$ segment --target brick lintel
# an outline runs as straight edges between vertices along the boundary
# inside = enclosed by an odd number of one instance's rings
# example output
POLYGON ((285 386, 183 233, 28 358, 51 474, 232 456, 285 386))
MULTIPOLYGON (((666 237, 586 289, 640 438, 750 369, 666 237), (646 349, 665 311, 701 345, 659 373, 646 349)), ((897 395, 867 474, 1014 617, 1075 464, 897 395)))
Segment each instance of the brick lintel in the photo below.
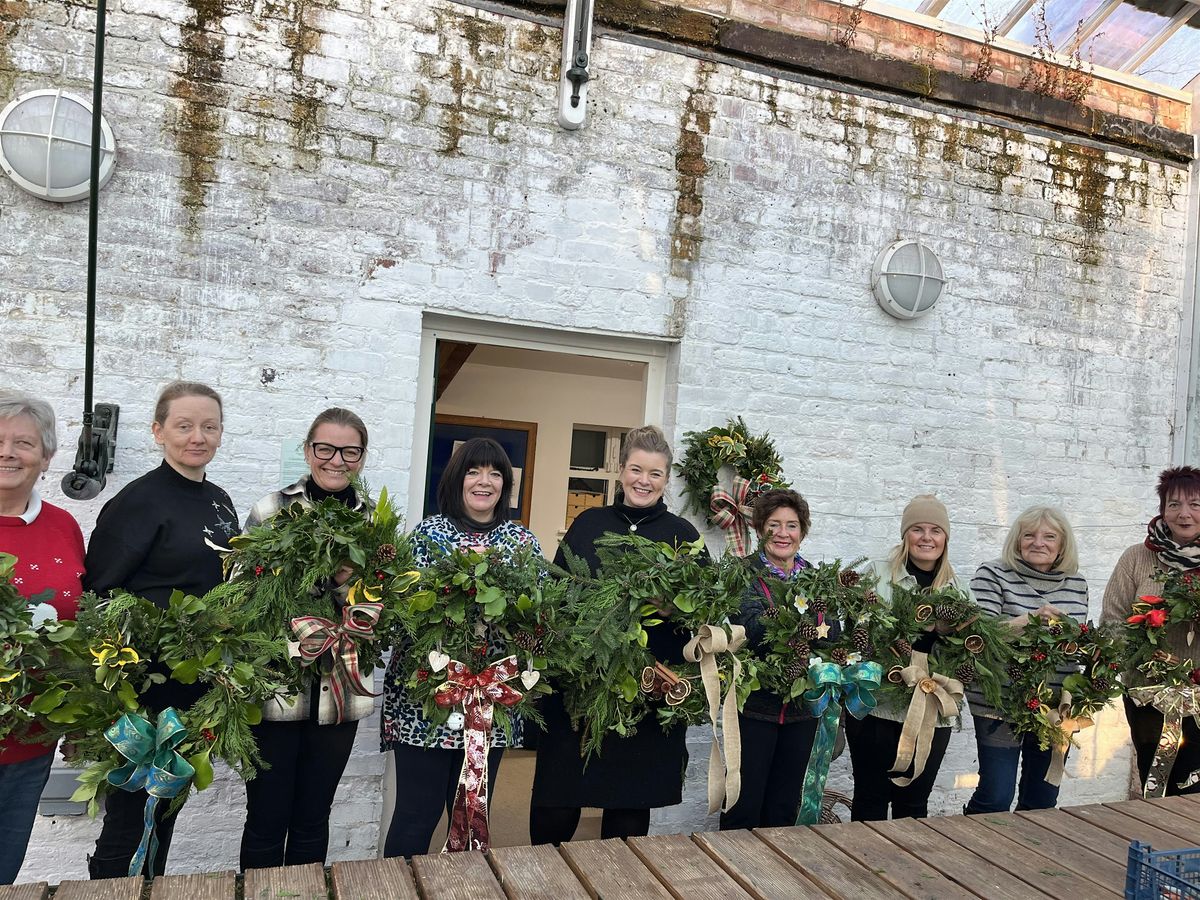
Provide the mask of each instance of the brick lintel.
MULTIPOLYGON (((1159 124, 1148 123, 1024 89, 992 82, 979 82, 926 65, 864 52, 832 43, 702 12, 682 9, 672 3, 653 0, 596 0, 595 24, 613 30, 677 43, 761 64, 830 78, 981 111, 1083 135, 1174 161, 1189 162, 1194 158, 1194 136, 1159 124)), ((489 5, 561 12, 564 3, 551 0, 493 0, 489 5)))

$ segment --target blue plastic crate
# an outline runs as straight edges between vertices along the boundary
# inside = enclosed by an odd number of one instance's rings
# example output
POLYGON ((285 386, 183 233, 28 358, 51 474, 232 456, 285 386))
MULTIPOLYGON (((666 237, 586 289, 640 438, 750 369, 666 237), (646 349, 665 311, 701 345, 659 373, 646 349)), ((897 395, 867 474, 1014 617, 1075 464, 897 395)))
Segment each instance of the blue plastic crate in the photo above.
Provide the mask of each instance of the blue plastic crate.
POLYGON ((1127 877, 1125 894, 1126 900, 1200 900, 1200 849, 1192 849, 1169 851, 1154 851, 1149 845, 1135 840, 1129 847, 1127 877))

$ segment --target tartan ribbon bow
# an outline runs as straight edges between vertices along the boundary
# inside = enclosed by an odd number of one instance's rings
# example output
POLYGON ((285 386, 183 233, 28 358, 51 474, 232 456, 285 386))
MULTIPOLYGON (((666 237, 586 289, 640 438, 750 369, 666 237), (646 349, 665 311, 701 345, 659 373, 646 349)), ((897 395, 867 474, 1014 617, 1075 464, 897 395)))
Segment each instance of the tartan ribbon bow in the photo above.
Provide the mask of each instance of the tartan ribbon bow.
POLYGON ((1143 796, 1149 798, 1165 796, 1178 752, 1183 740, 1182 727, 1184 717, 1193 716, 1200 725, 1200 685, 1169 685, 1161 684, 1132 687, 1127 689, 1127 694, 1137 706, 1148 705, 1162 713, 1164 720, 1162 730, 1143 789, 1143 796))
POLYGON ((149 859, 149 876, 153 878, 154 859, 157 854, 158 840, 155 831, 155 813, 159 800, 173 798, 186 790, 195 773, 194 767, 176 751, 187 737, 187 732, 177 712, 169 707, 158 714, 156 726, 138 714, 125 714, 105 730, 104 736, 128 762, 109 772, 105 778, 113 787, 130 792, 145 790, 149 795, 143 811, 143 833, 127 872, 131 877, 140 875, 149 859))
POLYGON ((1050 784, 1059 787, 1065 772, 1065 762, 1066 754, 1072 742, 1074 734, 1093 725, 1093 720, 1088 716, 1071 717, 1072 695, 1065 688, 1060 695, 1060 700, 1057 708, 1049 710, 1047 717, 1048 722, 1057 729, 1058 734, 1053 742, 1051 762, 1044 780, 1050 784))
POLYGON ((750 523, 753 511, 749 503, 753 487, 749 480, 740 476, 735 476, 732 481, 732 491, 727 491, 721 486, 714 487, 711 494, 710 507, 712 523, 724 531, 730 547, 735 555, 743 557, 749 553, 750 533, 750 523))
POLYGON ((805 772, 801 803, 796 824, 811 825, 817 823, 843 706, 848 713, 861 720, 878 704, 874 694, 880 687, 883 668, 876 662, 862 662, 844 667, 834 662, 821 661, 810 667, 809 676, 814 686, 803 693, 803 700, 808 709, 818 721, 818 728, 805 772))
POLYGON ((736 653, 747 643, 745 628, 739 625, 717 626, 706 624, 701 626, 685 646, 683 653, 685 659, 699 664, 713 733, 709 759, 708 782, 709 814, 730 809, 739 800, 741 787, 741 746, 736 691, 741 675, 741 662, 736 653), (721 653, 729 653, 732 658, 732 675, 723 700, 720 695, 720 675, 717 658, 721 653), (725 746, 722 754, 721 740, 725 746))
POLYGON ((331 692, 335 706, 337 723, 344 722, 345 706, 347 693, 368 697, 379 696, 365 685, 359 668, 356 641, 361 640, 373 641, 376 637, 374 630, 384 608, 381 602, 362 602, 355 604, 347 604, 342 611, 342 621, 340 625, 331 619, 315 616, 296 617, 291 620, 291 628, 298 639, 298 650, 302 666, 309 666, 316 662, 328 651, 332 651, 332 668, 329 672, 331 692))
POLYGON ((518 658, 514 655, 498 661, 475 673, 464 663, 453 659, 447 667, 447 680, 435 690, 434 701, 439 707, 446 708, 462 705, 464 716, 464 759, 451 812, 449 830, 443 852, 456 852, 466 850, 488 850, 490 840, 488 818, 488 755, 495 703, 511 708, 525 696, 507 683, 518 674, 518 658))
POLYGON ((957 715, 963 701, 964 689, 962 682, 942 674, 929 672, 927 652, 913 651, 910 664, 899 672, 902 681, 913 690, 900 738, 896 759, 891 769, 892 773, 904 773, 910 764, 914 767, 912 776, 893 774, 892 781, 898 786, 905 787, 922 774, 931 750, 934 731, 939 717, 948 718, 957 715))

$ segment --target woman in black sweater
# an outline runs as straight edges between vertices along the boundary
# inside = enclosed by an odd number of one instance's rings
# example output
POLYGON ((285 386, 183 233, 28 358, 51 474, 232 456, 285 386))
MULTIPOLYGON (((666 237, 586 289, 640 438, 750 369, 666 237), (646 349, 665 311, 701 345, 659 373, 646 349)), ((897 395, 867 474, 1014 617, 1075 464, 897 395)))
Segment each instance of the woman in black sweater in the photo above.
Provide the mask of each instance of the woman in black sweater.
MULTIPOLYGON (((547 732, 539 736, 530 818, 532 844, 560 843, 571 839, 578 825, 582 806, 603 808, 602 838, 623 838, 648 834, 651 809, 681 803, 683 779, 688 759, 685 726, 677 726, 664 733, 652 716, 640 723, 635 733, 627 738, 607 737, 600 753, 590 759, 585 770, 579 733, 573 729, 558 694, 553 694, 542 707, 547 732)), ((586 510, 575 519, 563 540, 554 563, 565 566, 565 549, 583 560, 594 574, 600 566, 595 542, 604 535, 633 533, 650 540, 677 545, 700 537, 693 525, 668 511, 662 497, 669 477, 672 453, 661 430, 650 425, 629 432, 622 449, 620 479, 623 495, 611 506, 586 510)), ((684 663, 683 650, 689 636, 667 622, 649 629, 648 650, 667 665, 684 663)))
MULTIPOLYGON (((200 383, 174 382, 164 389, 156 404, 152 434, 163 450, 163 464, 128 484, 101 509, 87 549, 84 588, 102 595, 117 588, 141 596, 165 608, 174 589, 200 597, 223 580, 220 551, 238 531, 238 517, 226 492, 206 479, 206 468, 222 442, 222 401, 214 389, 200 383)), ((102 829, 88 865, 91 878, 125 877, 142 835, 146 791, 117 791, 107 795, 102 829)), ((145 692, 142 699, 154 714, 169 706, 183 711, 205 691, 204 684, 185 685, 169 679, 145 692)), ((158 853, 146 862, 146 871, 164 873, 175 818, 166 814, 170 804, 160 803, 156 812, 158 853)), ((168 674, 164 666, 152 664, 151 671, 168 674)))

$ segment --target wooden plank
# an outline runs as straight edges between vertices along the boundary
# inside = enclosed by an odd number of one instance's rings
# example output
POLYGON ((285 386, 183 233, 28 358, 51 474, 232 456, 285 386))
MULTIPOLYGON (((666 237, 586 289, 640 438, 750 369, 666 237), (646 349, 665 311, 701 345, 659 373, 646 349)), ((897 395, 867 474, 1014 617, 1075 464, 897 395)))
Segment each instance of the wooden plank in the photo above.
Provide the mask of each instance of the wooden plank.
POLYGON ((244 900, 275 900, 282 897, 291 900, 326 900, 329 896, 323 867, 318 863, 308 865, 246 870, 244 876, 244 900))
POLYGON ((115 879, 64 881, 56 889, 54 896, 57 900, 140 900, 145 882, 140 876, 115 879))
POLYGON ((420 896, 428 900, 482 900, 487 897, 496 900, 504 900, 505 895, 494 875, 483 853, 478 851, 466 851, 419 856, 412 858, 412 866, 420 896))
MULTIPOLYGON (((1149 799, 1143 802, 1166 809, 1191 819, 1196 822, 1200 822, 1200 803, 1190 801, 1186 796, 1175 796, 1149 799)), ((1200 829, 1200 824, 1196 826, 1200 829)))
POLYGON ((0 886, 0 900, 46 900, 49 896, 49 885, 45 882, 38 882, 7 886, 0 886))
POLYGON ((1098 852, 1084 842, 1078 842, 1049 830, 1024 817, 1006 813, 976 815, 974 819, 994 831, 1006 837, 1015 843, 1055 860, 1078 875, 1119 894, 1124 891, 1126 865, 1098 852))
POLYGON ((331 874, 334 897, 338 900, 418 900, 418 895, 408 864, 401 858, 346 861, 333 864, 331 874))
POLYGON ((1193 847, 1200 846, 1200 823, 1188 817, 1142 800, 1131 800, 1103 804, 1104 806, 1168 832, 1186 841, 1193 847))
POLYGON ((745 889, 753 896, 762 900, 773 900, 777 898, 823 898, 829 895, 784 858, 760 833, 739 830, 735 831, 697 833, 692 838, 708 853, 745 889))
POLYGON ((924 824, 978 856, 1035 888, 1062 900, 1088 900, 1109 893, 1108 889, 1083 879, 1063 864, 1037 850, 1032 851, 991 830, 972 816, 959 815, 951 817, 937 817, 924 820, 924 824))
MULTIPOLYGON (((795 870, 824 894, 835 897, 852 897, 864 900, 892 900, 896 890, 819 837, 813 829, 798 827, 772 827, 754 831, 761 845, 786 860, 786 866, 795 870)), ((716 850, 737 864, 740 870, 751 878, 757 877, 755 870, 761 867, 764 874, 776 871, 769 861, 761 859, 765 854, 753 852, 755 848, 743 836, 747 832, 730 832, 710 836, 716 850)), ((783 889, 771 895, 783 898, 799 896, 786 881, 773 882, 783 889)))
POLYGON ((489 851, 489 860, 502 888, 509 900, 585 900, 589 896, 577 879, 562 855, 553 847, 544 845, 497 848, 489 851))
POLYGON ((976 896, 949 879, 921 860, 913 856, 862 823, 843 823, 817 826, 811 830, 838 851, 863 862, 873 874, 894 887, 900 893, 915 900, 970 900, 976 896))
POLYGON ((649 837, 637 837, 628 839, 627 843, 647 868, 655 874, 673 896, 682 900, 746 900, 750 895, 710 856, 686 834, 668 834, 649 837))
POLYGON ((1129 841, 1138 840, 1148 842, 1157 850, 1171 850, 1189 847, 1187 840, 1112 809, 1097 804, 1085 806, 1065 808, 1061 810, 1070 816, 1098 827, 1123 840, 1127 851, 1129 841))
POLYGON ((916 819, 903 819, 886 822, 870 822, 868 826, 946 876, 985 900, 1024 900, 1045 895, 1024 882, 962 847, 916 819))
POLYGON ((233 871, 217 873, 210 873, 176 876, 161 876, 154 880, 151 893, 151 900, 234 900, 236 887, 236 877, 233 871))
POLYGON ((579 880, 592 896, 604 898, 668 898, 672 896, 623 841, 615 839, 595 841, 570 842, 561 846, 560 851, 579 880))

